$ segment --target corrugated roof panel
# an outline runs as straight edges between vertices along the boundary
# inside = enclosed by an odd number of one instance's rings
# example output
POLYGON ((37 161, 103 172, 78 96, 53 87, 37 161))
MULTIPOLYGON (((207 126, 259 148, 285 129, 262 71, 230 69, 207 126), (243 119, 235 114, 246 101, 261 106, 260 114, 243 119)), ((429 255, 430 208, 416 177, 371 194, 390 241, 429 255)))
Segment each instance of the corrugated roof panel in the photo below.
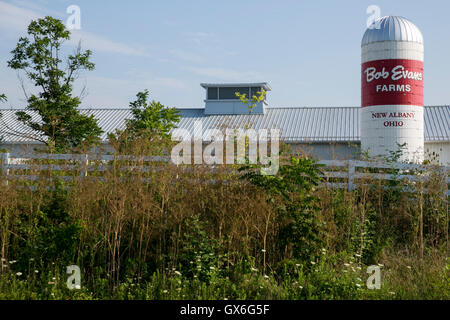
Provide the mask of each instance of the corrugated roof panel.
MULTIPOLYGON (((359 107, 328 107, 326 108, 267 108, 265 115, 256 114, 244 115, 203 115, 203 109, 180 109, 181 117, 178 127, 186 129, 193 134, 194 125, 195 121, 202 121, 203 131, 209 128, 223 129, 228 128, 245 128, 246 123, 251 128, 258 130, 276 128, 281 130, 281 137, 284 141, 295 142, 304 142, 308 141, 315 142, 342 141, 359 142, 359 107)), ((450 106, 433 106, 425 108, 424 116, 425 126, 425 141, 450 141, 450 106)), ((103 131, 102 139, 106 140, 108 133, 125 128, 125 120, 132 117, 131 110, 127 109, 80 109, 83 114, 94 115, 103 131)), ((1 110, 3 116, 0 122, 0 135, 3 135, 5 142, 32 142, 31 136, 37 135, 18 121, 14 113, 20 110, 11 110, 1 110)), ((36 113, 30 113, 36 122, 39 118, 36 113)))
POLYGON ((300 125, 299 123, 299 129, 298 138, 307 136, 308 129, 308 125, 312 122, 312 116, 311 112, 308 112, 309 109, 304 109, 300 111, 299 112, 303 114, 304 122, 303 121, 300 125))
POLYGON ((432 107, 426 107, 424 115, 425 141, 448 141, 450 134, 450 106, 434 106, 432 107))
POLYGON ((337 124, 335 127, 335 131, 334 131, 333 135, 337 137, 343 136, 348 130, 346 127, 345 119, 348 112, 347 108, 344 112, 340 112, 339 115, 339 119, 337 119, 338 123, 340 123, 344 124, 342 125, 337 124))

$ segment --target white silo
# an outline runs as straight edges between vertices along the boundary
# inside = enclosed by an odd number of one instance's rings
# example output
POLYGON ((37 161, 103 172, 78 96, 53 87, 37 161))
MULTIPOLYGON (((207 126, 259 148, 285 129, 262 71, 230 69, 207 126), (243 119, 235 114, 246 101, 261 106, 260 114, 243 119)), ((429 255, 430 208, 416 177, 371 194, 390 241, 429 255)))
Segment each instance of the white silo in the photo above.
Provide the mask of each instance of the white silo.
POLYGON ((402 160, 418 162, 423 161, 424 145, 423 87, 423 71, 424 51, 423 38, 421 32, 412 22, 405 18, 396 16, 388 16, 379 19, 371 27, 366 30, 362 40, 362 88, 360 125, 361 131, 361 146, 363 151, 368 150, 371 156, 383 156, 388 155, 390 151, 398 151, 398 144, 407 144, 402 160))

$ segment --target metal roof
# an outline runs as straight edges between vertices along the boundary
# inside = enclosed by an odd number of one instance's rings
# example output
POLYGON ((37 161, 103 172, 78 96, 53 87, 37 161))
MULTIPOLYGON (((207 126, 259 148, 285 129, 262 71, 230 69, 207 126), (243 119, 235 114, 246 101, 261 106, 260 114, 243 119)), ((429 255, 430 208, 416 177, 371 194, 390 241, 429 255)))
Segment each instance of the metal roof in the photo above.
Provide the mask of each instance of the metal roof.
POLYGON ((423 44, 423 37, 421 32, 417 26, 409 20, 403 17, 397 16, 386 16, 377 20, 366 30, 362 40, 361 46, 363 46, 374 42, 389 41, 400 41, 417 42, 423 44))
POLYGON ((270 92, 271 88, 268 84, 267 82, 254 82, 252 83, 203 83, 199 84, 204 88, 213 87, 261 87, 265 90, 270 92))
POLYGON ((198 133, 193 131, 195 121, 202 121, 202 125, 203 131, 209 128, 227 129, 250 128, 257 130, 262 129, 280 129, 281 139, 287 142, 292 142, 309 141, 313 142, 338 141, 359 141, 359 108, 347 107, 339 108, 266 108, 264 115, 260 114, 240 115, 209 115, 205 116, 202 109, 181 110, 181 120, 178 127, 186 129, 193 135, 198 133))
MULTIPOLYGON (((265 114, 237 115, 204 115, 204 109, 179 109, 182 117, 177 127, 189 130, 193 136, 194 121, 202 121, 203 130, 216 128, 223 130, 227 128, 236 129, 243 128, 264 129, 280 129, 281 139, 287 142, 360 142, 360 128, 359 113, 360 107, 327 107, 283 108, 267 107, 265 114)), ((427 106, 424 113, 424 133, 426 142, 439 141, 450 141, 450 106, 427 106)), ((108 133, 113 132, 117 129, 123 129, 125 125, 125 119, 132 117, 131 111, 127 109, 79 109, 83 114, 94 115, 103 131, 102 140, 106 141, 108 133)), ((3 115, 0 125, 0 135, 4 137, 4 142, 15 143, 32 142, 30 136, 34 134, 31 130, 19 123, 14 114, 18 109, 0 110, 3 115), (21 133, 20 137, 9 133, 8 128, 21 133)), ((37 119, 35 113, 33 117, 37 119)))

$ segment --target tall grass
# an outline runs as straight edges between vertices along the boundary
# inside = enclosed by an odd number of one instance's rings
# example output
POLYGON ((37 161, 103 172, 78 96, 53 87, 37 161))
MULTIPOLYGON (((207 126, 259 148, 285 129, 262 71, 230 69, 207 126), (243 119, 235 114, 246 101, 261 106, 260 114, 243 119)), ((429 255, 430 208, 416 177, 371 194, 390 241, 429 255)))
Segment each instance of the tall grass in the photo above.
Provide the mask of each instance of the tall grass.
MULTIPOLYGON (((298 238, 298 243, 289 243, 284 232, 300 226, 284 213, 287 205, 286 199, 246 180, 230 166, 216 166, 214 172, 205 166, 185 167, 162 163, 111 161, 108 169, 89 172, 88 177, 81 178, 79 169, 63 173, 71 178, 65 181, 59 178, 63 172, 41 169, 45 161, 33 161, 34 170, 25 173, 41 176, 37 181, 15 180, 0 188, 0 245, 1 253, 0 298, 5 299, 358 299, 450 299, 450 262, 448 258, 448 201, 443 195, 442 177, 434 171, 415 173, 420 180, 385 182, 368 177, 357 181, 357 189, 352 192, 323 186, 313 189, 312 195, 317 201, 317 207, 304 207, 299 203, 298 213, 305 215, 301 225, 316 224, 322 230, 315 241, 298 238), (381 290, 369 290, 365 287, 366 267, 373 264, 380 264, 384 281, 381 290), (82 272, 82 289, 70 291, 66 287, 66 265, 80 265, 82 272), (312 253, 308 256, 295 254, 294 246, 312 253), (145 173, 143 166, 152 166, 154 170, 145 173)), ((136 147, 126 151, 140 156, 143 149, 136 147)), ((297 191, 289 190, 290 196, 294 197, 297 191)))

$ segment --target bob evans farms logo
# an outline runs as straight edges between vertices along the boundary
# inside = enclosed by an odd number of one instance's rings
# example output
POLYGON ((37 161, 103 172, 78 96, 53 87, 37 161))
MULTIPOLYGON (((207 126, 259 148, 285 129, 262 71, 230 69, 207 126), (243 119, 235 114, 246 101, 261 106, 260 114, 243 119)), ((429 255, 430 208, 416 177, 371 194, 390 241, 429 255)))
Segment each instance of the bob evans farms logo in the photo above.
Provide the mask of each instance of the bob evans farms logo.
MULTIPOLYGON (((423 81, 423 76, 422 72, 415 72, 407 70, 403 65, 399 65, 394 67, 391 72, 386 71, 386 69, 384 66, 379 72, 376 67, 371 67, 367 68, 364 72, 366 76, 366 82, 369 83, 373 81, 373 80, 386 79, 390 78, 393 81, 398 81, 402 79, 409 80, 423 81)), ((391 84, 389 85, 376 85, 376 91, 379 92, 395 91, 410 92, 411 90, 411 85, 407 84, 391 84)))
POLYGON ((423 106, 423 81, 424 77, 423 70, 423 62, 414 60, 400 59, 389 59, 385 60, 378 60, 367 62, 362 64, 361 74, 362 86, 362 107, 382 105, 408 105, 423 106))

